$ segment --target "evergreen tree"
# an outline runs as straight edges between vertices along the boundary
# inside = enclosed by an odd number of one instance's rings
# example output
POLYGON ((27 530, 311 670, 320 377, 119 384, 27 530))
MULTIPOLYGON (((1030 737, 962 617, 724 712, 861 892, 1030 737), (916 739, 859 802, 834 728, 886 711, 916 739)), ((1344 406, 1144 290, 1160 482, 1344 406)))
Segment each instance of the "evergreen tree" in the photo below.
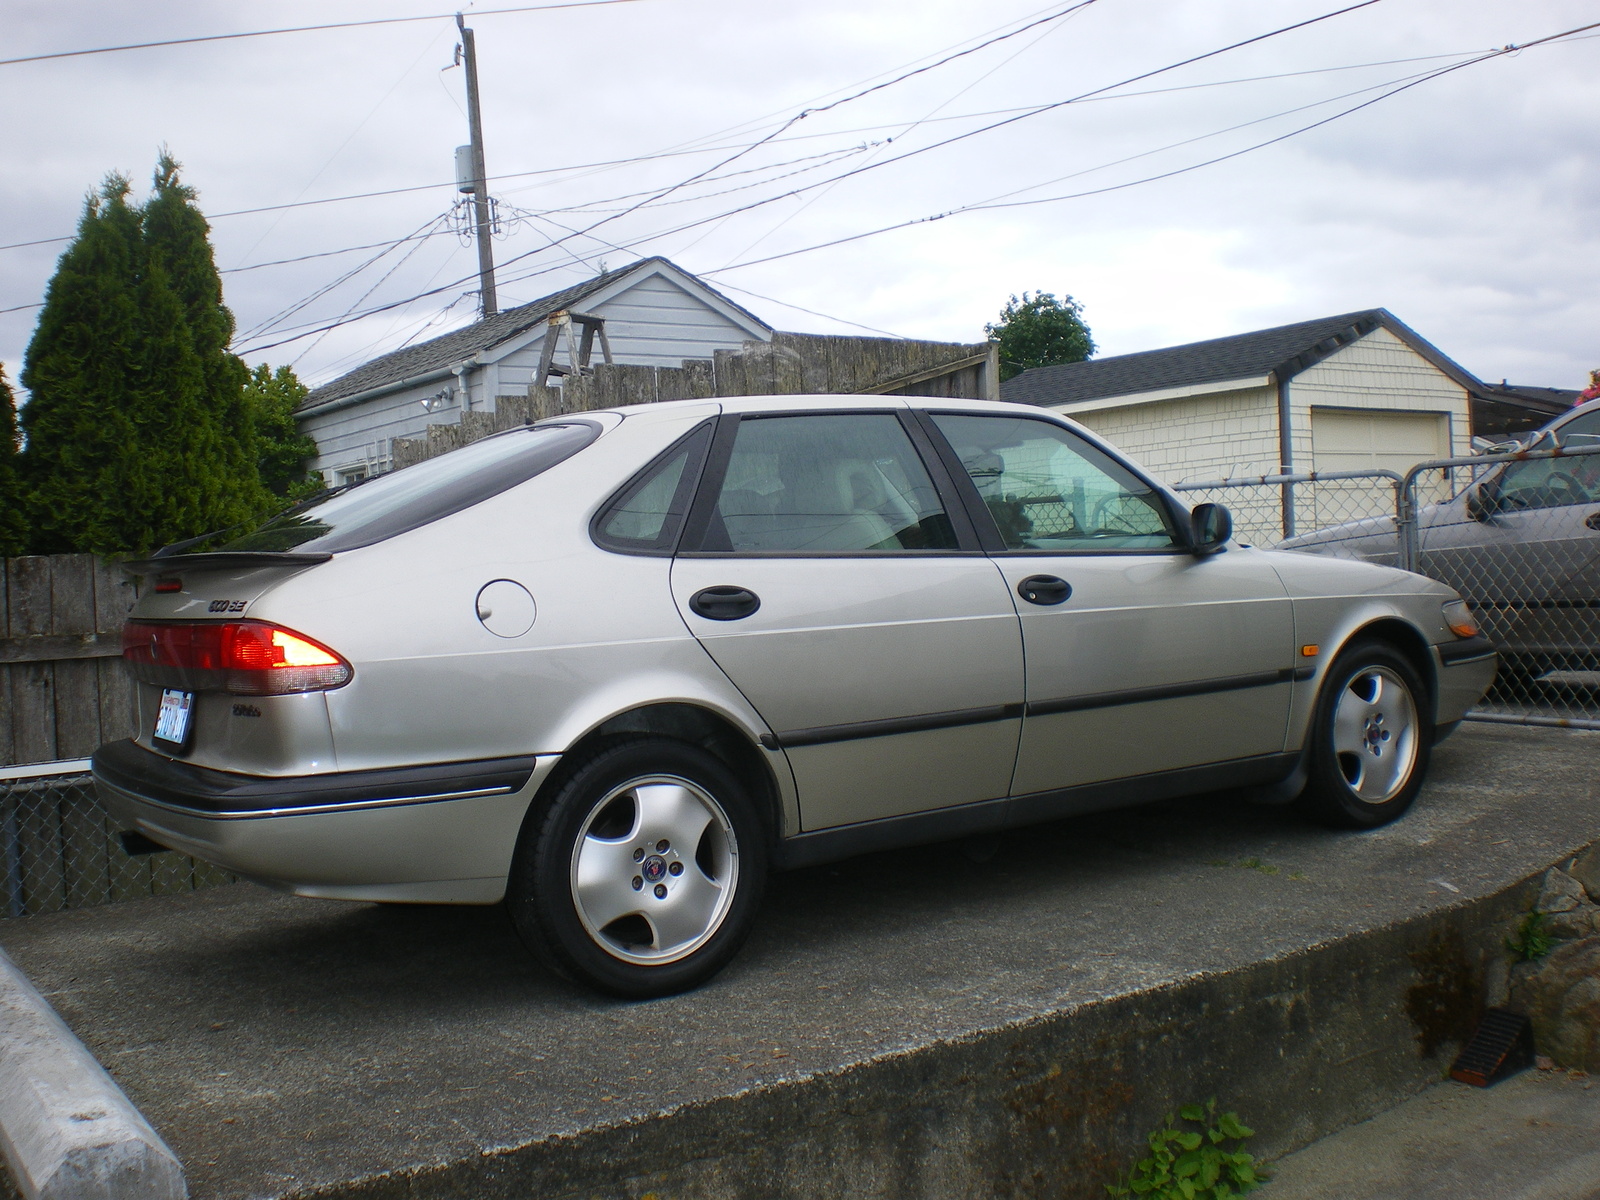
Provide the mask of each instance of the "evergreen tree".
POLYGON ((129 180, 115 174, 87 201, 76 239, 62 256, 25 358, 23 380, 32 395, 20 418, 28 439, 21 458, 35 552, 138 552, 251 520, 271 504, 257 472, 253 420, 243 393, 248 371, 227 349, 233 328, 206 238, 208 227, 177 175, 177 164, 163 153, 151 199, 142 207, 129 203, 129 180))
POLYGON ((1001 314, 999 322, 985 326, 989 339, 998 343, 1002 382, 1034 367, 1084 361, 1091 357, 1096 349, 1089 328, 1082 319, 1082 306, 1069 295, 1063 302, 1047 291, 1031 295, 1024 291, 1021 300, 1012 294, 1001 314))
POLYGON ((152 195, 142 209, 143 234, 151 263, 163 269, 178 301, 203 372, 205 420, 191 431, 192 450, 207 460, 202 476, 210 487, 203 502, 212 529, 244 523, 264 514, 274 504, 257 476, 256 429, 251 407, 244 394, 250 372, 241 359, 228 350, 235 331, 234 317, 223 301, 222 287, 209 238, 210 227, 195 203, 196 192, 178 179, 180 164, 163 148, 154 173, 152 195))
POLYGON ((25 551, 27 527, 23 507, 24 497, 17 474, 18 430, 14 396, 0 364, 0 557, 18 555, 25 551))
POLYGON ((19 462, 28 497, 33 552, 56 553, 87 549, 108 553, 148 546, 134 481, 138 436, 130 390, 142 381, 144 325, 140 308, 143 253, 137 212, 127 203, 128 179, 113 174, 87 198, 75 240, 61 256, 26 354, 21 379, 31 394, 20 420, 28 441, 19 462))
POLYGON ((288 366, 280 366, 275 373, 263 362, 251 373, 245 388, 245 397, 252 413, 261 482, 271 494, 283 500, 298 502, 323 488, 322 478, 308 475, 305 463, 317 453, 316 442, 298 430, 292 414, 310 391, 288 366))

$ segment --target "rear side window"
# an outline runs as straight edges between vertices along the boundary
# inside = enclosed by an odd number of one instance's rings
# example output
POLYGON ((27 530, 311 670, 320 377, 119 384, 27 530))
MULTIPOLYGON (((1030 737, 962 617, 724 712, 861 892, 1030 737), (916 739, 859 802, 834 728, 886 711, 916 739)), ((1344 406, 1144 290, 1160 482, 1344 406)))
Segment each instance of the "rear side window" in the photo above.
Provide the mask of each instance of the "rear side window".
POLYGON ((891 414, 827 413, 741 418, 702 551, 758 554, 947 551, 958 548, 954 531, 933 484, 898 418, 891 414))
POLYGON ((222 551, 282 552, 292 550, 335 552, 370 545, 466 509, 538 475, 584 449, 600 435, 600 425, 590 421, 576 421, 512 430, 312 501, 275 516, 256 529, 217 548, 222 551))
POLYGON ((602 510, 592 528, 596 542, 605 548, 638 553, 669 553, 675 544, 692 499, 695 483, 712 435, 713 422, 707 422, 686 435, 651 463, 602 510))

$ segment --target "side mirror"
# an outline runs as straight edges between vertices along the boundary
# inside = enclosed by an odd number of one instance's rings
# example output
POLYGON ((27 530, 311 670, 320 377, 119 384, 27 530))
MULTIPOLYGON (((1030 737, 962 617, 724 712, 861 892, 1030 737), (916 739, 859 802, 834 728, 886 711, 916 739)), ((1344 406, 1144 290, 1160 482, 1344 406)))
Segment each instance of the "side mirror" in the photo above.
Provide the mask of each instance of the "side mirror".
POLYGON ((1469 488, 1466 501, 1466 512, 1471 519, 1480 522, 1487 522, 1493 518, 1500 509, 1498 484, 1501 473, 1496 473, 1469 488))
POLYGON ((1216 553, 1224 549, 1232 534, 1232 519, 1229 511, 1226 507, 1213 503, 1204 503, 1195 507, 1191 514, 1191 550, 1198 555, 1207 555, 1216 553))

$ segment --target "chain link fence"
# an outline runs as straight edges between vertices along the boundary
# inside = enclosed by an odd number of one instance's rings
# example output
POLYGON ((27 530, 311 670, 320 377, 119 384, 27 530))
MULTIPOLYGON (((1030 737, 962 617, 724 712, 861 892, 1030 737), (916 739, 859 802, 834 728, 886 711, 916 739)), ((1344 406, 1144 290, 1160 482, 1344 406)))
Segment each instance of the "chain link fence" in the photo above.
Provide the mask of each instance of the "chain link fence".
POLYGON ((1469 602, 1485 633, 1502 653, 1499 679, 1472 717, 1493 721, 1600 728, 1600 445, 1546 445, 1513 453, 1434 460, 1414 465, 1404 476, 1387 471, 1271 475, 1176 485, 1187 501, 1225 503, 1234 513, 1237 536, 1247 543, 1362 560, 1414 570, 1451 585, 1469 602))
POLYGON ((237 876, 173 851, 130 855, 119 840, 119 831, 100 804, 85 762, 0 768, 0 917, 14 918, 147 896, 184 892, 235 881, 237 876))

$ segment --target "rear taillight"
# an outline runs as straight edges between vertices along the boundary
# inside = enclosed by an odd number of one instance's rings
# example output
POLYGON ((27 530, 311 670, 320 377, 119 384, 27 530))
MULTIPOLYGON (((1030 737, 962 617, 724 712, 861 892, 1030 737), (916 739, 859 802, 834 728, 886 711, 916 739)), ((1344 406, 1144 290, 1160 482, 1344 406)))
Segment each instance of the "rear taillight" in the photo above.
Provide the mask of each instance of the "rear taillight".
POLYGON ((277 695, 333 689, 347 683, 353 675, 351 665, 334 651, 306 636, 266 622, 156 622, 129 620, 122 634, 123 657, 134 677, 144 683, 196 691, 222 691, 242 695, 277 695))

